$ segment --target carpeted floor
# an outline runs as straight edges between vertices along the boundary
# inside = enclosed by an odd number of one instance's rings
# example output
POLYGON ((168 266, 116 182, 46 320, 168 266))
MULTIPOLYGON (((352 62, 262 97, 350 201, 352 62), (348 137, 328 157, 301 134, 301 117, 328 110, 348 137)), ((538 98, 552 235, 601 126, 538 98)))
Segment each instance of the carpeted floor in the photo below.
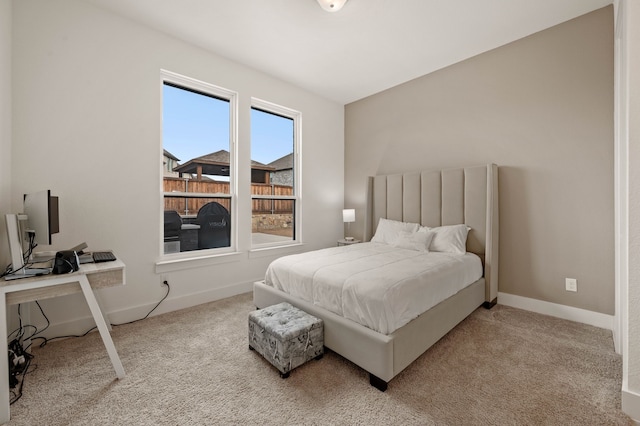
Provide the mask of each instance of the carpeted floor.
POLYGON ((255 352, 247 350, 247 314, 253 309, 251 293, 113 328, 112 335, 128 376, 118 381, 97 332, 84 337, 55 342, 34 351, 33 371, 27 375, 22 398, 11 406, 12 418, 9 425, 214 425, 223 424, 290 425, 632 425, 631 420, 620 411, 621 359, 614 352, 610 331, 498 305, 491 310, 479 309, 389 383, 388 391, 383 393, 370 386, 367 373, 330 351, 319 361, 312 361, 298 368, 285 380, 255 352))

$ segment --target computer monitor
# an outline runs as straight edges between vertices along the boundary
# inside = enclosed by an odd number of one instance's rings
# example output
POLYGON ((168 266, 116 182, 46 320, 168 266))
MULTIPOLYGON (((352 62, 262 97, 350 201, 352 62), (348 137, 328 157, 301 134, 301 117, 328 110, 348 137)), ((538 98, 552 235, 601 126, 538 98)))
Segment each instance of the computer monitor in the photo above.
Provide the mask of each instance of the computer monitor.
POLYGON ((4 278, 8 279, 39 275, 49 273, 50 268, 31 268, 24 262, 33 248, 32 244, 51 245, 51 234, 59 232, 58 211, 58 198, 50 196, 50 190, 24 195, 24 214, 5 214, 8 240, 13 272, 4 278))
POLYGON ((52 245, 52 235, 59 232, 58 197, 52 197, 49 189, 35 193, 29 194, 24 194, 23 211, 27 218, 26 231, 33 231, 35 234, 35 242, 39 245, 52 245))

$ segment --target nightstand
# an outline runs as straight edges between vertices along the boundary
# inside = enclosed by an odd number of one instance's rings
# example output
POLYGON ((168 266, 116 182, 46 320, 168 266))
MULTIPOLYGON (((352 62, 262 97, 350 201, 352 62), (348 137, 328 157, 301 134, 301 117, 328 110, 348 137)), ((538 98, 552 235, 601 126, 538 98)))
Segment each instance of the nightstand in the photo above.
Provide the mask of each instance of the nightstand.
POLYGON ((341 239, 337 241, 337 245, 339 246, 343 246, 348 245, 360 243, 362 241, 355 239, 351 240, 341 239))

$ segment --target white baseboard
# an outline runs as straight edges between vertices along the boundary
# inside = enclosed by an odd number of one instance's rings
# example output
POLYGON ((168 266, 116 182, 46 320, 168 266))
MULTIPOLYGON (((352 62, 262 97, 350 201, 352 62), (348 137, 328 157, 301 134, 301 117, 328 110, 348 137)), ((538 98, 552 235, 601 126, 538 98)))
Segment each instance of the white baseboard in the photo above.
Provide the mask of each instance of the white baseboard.
POLYGON ((498 303, 504 305, 552 316, 564 319, 578 322, 609 330, 613 330, 614 316, 563 305, 520 296, 499 292, 498 295, 498 303))
POLYGON ((634 420, 635 423, 640 426, 640 394, 636 393, 626 390, 622 390, 621 400, 622 411, 623 411, 634 420))
MULTIPOLYGON (((201 292, 191 294, 183 295, 177 298, 168 299, 163 302, 153 314, 158 314, 170 312, 187 308, 201 304, 207 303, 223 299, 247 292, 252 291, 253 287, 253 281, 238 283, 224 287, 211 289, 201 292)), ((118 323, 118 321, 113 320, 114 323, 118 323)), ((112 314, 109 315, 111 319, 112 314)), ((116 313, 113 314, 114 318, 116 313)))
MULTIPOLYGON (((171 312, 206 303, 230 297, 251 291, 253 288, 253 281, 250 282, 238 283, 228 286, 191 294, 182 295, 174 298, 170 297, 162 302, 149 316, 153 316, 165 313, 171 312)), ((82 334, 95 325, 93 317, 89 315, 68 321, 51 324, 47 330, 41 334, 44 337, 49 338, 82 334)), ((120 324, 132 321, 136 319, 142 318, 156 306, 157 302, 131 307, 107 313, 109 320, 112 324, 120 324)), ((34 314, 35 319, 40 314, 34 314)), ((34 344, 39 344, 37 340, 34 344)))

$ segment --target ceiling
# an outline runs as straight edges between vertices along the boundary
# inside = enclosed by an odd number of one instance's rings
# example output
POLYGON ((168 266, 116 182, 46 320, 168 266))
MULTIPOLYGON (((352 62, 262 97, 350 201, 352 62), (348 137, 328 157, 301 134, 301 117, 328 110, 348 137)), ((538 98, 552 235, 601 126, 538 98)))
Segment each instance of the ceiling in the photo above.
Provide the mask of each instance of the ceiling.
POLYGON ((326 12, 313 0, 84 0, 240 63, 244 64, 342 104, 349 103, 571 19, 610 4, 613 0, 349 0, 341 11, 334 13, 326 12))

